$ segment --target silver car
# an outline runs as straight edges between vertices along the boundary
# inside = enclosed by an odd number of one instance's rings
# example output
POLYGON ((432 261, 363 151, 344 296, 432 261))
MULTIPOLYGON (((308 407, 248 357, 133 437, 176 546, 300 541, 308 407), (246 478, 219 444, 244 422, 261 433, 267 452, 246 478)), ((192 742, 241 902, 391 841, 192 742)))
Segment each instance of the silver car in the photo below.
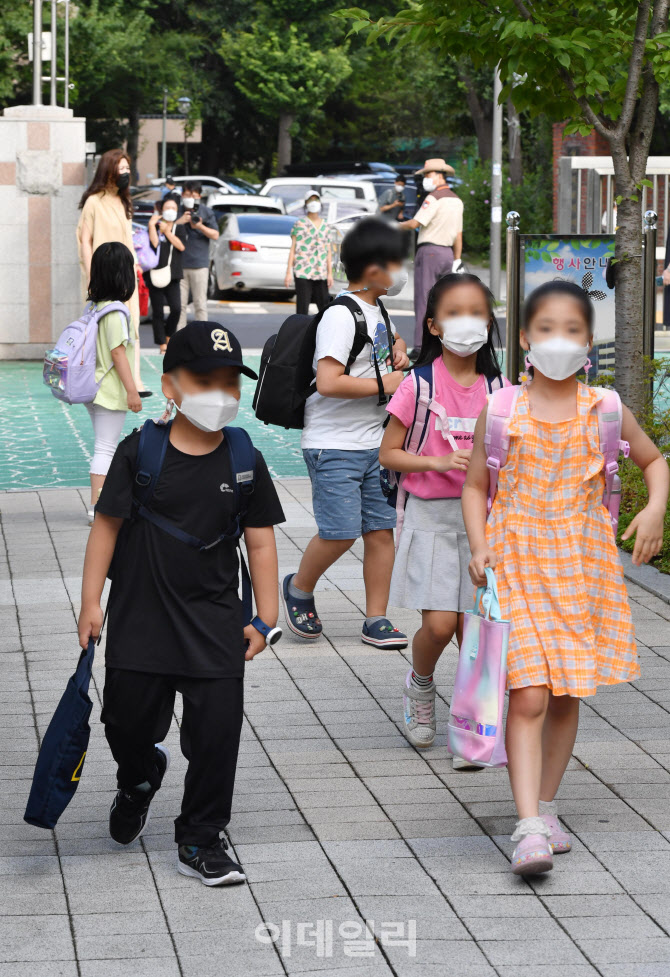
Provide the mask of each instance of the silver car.
POLYGON ((291 243, 291 229, 297 218, 278 214, 232 214, 223 216, 219 222, 220 236, 210 252, 211 256, 209 283, 209 298, 217 298, 220 292, 232 289, 243 291, 252 289, 278 291, 286 291, 284 282, 291 243))

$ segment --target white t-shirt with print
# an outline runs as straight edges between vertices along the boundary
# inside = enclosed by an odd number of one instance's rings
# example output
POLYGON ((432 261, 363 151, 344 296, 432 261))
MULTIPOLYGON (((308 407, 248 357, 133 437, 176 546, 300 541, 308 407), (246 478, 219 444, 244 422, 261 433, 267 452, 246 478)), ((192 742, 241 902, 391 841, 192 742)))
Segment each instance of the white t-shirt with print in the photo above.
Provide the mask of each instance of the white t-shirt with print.
MULTIPOLYGON (((310 449, 319 448, 349 450, 377 449, 381 443, 386 410, 378 405, 378 395, 357 399, 323 397, 317 391, 306 400, 305 419, 301 442, 302 447, 310 449)), ((345 306, 333 305, 326 310, 317 329, 314 365, 315 372, 320 359, 331 357, 346 366, 354 342, 356 330, 354 316, 345 306)), ((357 295, 352 295, 364 312, 369 335, 373 343, 384 344, 386 340, 386 329, 379 307, 365 302, 357 295)), ((376 379, 371 345, 367 344, 350 367, 350 375, 357 378, 376 379)), ((382 359, 379 364, 382 375, 387 370, 382 359)), ((392 332, 397 331, 391 323, 392 332)))

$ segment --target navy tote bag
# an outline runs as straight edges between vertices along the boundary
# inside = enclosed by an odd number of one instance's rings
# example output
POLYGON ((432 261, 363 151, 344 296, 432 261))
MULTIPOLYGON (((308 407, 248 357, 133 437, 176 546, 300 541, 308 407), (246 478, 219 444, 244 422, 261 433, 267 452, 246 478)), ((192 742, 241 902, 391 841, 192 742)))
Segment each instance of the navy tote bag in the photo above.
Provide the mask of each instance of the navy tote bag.
POLYGON ((72 798, 79 784, 90 737, 89 719, 92 709, 92 702, 88 694, 96 643, 91 639, 86 650, 82 651, 76 670, 69 680, 65 691, 55 711, 42 742, 35 768, 32 785, 24 817, 25 821, 38 827, 49 829, 53 828, 72 798))

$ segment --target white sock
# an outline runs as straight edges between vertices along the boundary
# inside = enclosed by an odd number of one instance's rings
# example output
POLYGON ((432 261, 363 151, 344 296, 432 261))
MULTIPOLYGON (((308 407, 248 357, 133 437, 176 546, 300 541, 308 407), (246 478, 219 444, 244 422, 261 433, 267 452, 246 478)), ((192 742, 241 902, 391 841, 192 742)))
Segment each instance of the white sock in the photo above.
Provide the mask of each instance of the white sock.
POLYGON ((413 670, 410 680, 410 684, 415 688, 424 691, 430 688, 433 683, 433 676, 432 672, 429 676, 421 676, 413 670))
POLYGON ((539 816, 548 815, 552 815, 557 816, 557 804, 555 800, 550 801, 548 802, 540 800, 539 803, 539 816))

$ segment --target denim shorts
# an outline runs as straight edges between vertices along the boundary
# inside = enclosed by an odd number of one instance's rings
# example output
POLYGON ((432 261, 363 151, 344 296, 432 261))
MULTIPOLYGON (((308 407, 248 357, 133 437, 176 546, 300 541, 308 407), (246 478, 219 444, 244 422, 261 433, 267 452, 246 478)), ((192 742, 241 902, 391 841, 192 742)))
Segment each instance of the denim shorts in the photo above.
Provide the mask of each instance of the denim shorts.
POLYGON ((396 521, 395 509, 389 506, 381 491, 379 476, 379 449, 355 450, 327 449, 303 449, 303 454, 311 481, 313 508, 320 538, 337 540, 354 539, 374 530, 394 529, 396 521))

